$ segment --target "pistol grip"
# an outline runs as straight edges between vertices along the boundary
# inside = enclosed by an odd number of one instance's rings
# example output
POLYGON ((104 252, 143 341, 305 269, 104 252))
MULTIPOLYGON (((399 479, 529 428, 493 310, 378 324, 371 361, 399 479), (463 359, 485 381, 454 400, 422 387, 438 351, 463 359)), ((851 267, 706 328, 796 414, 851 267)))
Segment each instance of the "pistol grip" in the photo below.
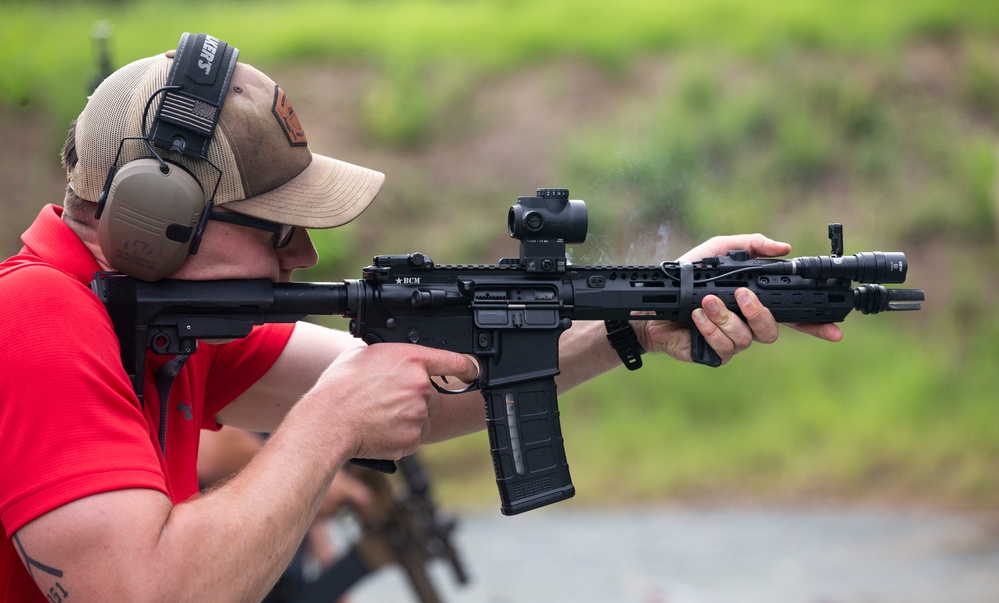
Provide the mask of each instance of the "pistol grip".
POLYGON ((501 512, 505 515, 513 515, 567 499, 574 495, 560 427, 556 385, 552 377, 483 389, 487 416, 487 426, 498 489, 501 501, 501 512))

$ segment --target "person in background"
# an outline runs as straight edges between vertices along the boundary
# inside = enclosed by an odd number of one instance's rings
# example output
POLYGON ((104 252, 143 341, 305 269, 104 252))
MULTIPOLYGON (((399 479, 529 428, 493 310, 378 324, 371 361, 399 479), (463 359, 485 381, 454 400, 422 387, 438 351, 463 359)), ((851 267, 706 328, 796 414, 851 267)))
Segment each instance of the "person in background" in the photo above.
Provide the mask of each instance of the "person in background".
MULTIPOLYGON (((308 565, 321 572, 332 566, 339 557, 340 549, 327 525, 342 510, 347 507, 362 518, 366 517, 372 507, 374 493, 350 472, 340 471, 336 475, 321 504, 314 520, 292 562, 265 599, 265 603, 294 603, 297 595, 302 589, 308 565)), ((233 427, 223 427, 218 430, 202 430, 197 461, 197 471, 201 491, 205 492, 222 485, 240 471, 260 449, 266 440, 265 435, 233 427)), ((346 599, 342 597, 338 603, 345 603, 346 599)))

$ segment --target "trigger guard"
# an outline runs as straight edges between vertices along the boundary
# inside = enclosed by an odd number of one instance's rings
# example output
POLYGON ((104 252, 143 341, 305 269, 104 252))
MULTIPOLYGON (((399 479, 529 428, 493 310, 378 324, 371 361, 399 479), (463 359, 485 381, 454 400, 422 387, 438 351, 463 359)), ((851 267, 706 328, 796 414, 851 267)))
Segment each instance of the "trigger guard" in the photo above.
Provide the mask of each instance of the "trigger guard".
MULTIPOLYGON (((439 393, 447 395, 456 395, 481 390, 481 386, 478 379, 477 379, 465 387, 459 390, 450 390, 443 387, 432 379, 431 380, 431 384, 439 393)), ((441 378, 446 382, 446 379, 442 376, 441 378)))

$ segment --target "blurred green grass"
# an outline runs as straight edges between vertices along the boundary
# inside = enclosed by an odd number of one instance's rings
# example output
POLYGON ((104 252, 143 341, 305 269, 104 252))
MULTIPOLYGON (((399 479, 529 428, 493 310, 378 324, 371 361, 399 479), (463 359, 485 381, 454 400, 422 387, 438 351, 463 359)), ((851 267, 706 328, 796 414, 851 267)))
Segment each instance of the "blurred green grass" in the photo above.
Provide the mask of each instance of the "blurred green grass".
MULTIPOLYGON (((999 10, 988 0, 909 0, 905 3, 857 0, 779 0, 762 4, 739 0, 623 0, 613 3, 590 0, 559 1, 417 0, 263 2, 259 0, 210 2, 177 1, 167 6, 149 0, 93 2, 42 0, 30 2, 3 0, 0 29, 0 102, 13 105, 40 104, 63 118, 73 118, 82 105, 73 82, 85 83, 93 73, 93 49, 83 47, 83 39, 101 18, 114 24, 113 56, 131 59, 149 55, 151 48, 173 49, 181 31, 208 31, 239 47, 252 48, 253 61, 265 67, 281 62, 332 60, 373 64, 386 71, 401 88, 412 84, 412 75, 429 64, 460 63, 479 73, 509 69, 554 56, 577 56, 617 69, 643 54, 675 50, 723 52, 756 58, 805 51, 867 56, 889 53, 916 39, 992 36, 999 28, 999 10)), ((980 92, 995 102, 986 80, 980 92)))
MULTIPOLYGON (((995 373, 999 363, 999 321, 991 301, 999 290, 996 209, 999 197, 999 2, 945 0, 752 2, 745 0, 620 1, 488 1, 179 2, 169 5, 141 2, 0 2, 0 104, 15 114, 47 114, 60 128, 79 112, 96 67, 89 29, 101 18, 113 22, 112 55, 121 62, 174 47, 181 31, 208 31, 243 49, 248 61, 270 71, 334 62, 371 72, 374 83, 357 109, 365 144, 418 167, 401 173, 403 195, 388 190, 366 220, 313 237, 325 260, 308 278, 355 278, 373 253, 429 252, 437 261, 492 262, 505 234, 503 210, 468 201, 469 185, 442 184, 420 170, 420 153, 477 135, 474 102, 483 86, 542 63, 593 65, 610 85, 640 77, 643 62, 667 64, 668 85, 601 122, 579 124, 559 143, 552 169, 559 183, 590 202, 591 241, 572 252, 586 264, 629 248, 632 263, 663 255, 654 225, 668 226, 673 256, 686 244, 723 232, 761 231, 794 244, 796 255, 826 254, 825 222, 845 221, 847 252, 905 250, 911 259, 909 286, 927 288, 928 299, 921 314, 848 317, 846 341, 832 346, 784 329, 779 345, 755 347, 718 371, 653 357, 635 374, 619 369, 562 396, 563 430, 580 501, 595 504, 687 498, 770 500, 853 499, 983 507, 999 504, 999 412, 995 373), (931 48, 929 67, 918 61, 931 48)), ((493 505, 495 501, 487 441, 482 433, 426 449, 445 501, 493 505)), ((474 183, 474 191, 500 191, 508 199, 529 192, 498 182, 474 183)))
MULTIPOLYGON (((718 59, 707 65, 702 58, 678 59, 674 94, 649 110, 644 131, 593 128, 580 144, 569 144, 568 177, 586 186, 587 174, 600 172, 604 186, 622 200, 611 210, 633 209, 642 221, 668 222, 694 232, 737 231, 765 223, 774 211, 793 212, 819 200, 862 222, 861 236, 870 238, 867 228, 892 205, 880 200, 896 198, 905 210, 892 212, 891 229, 878 229, 878 245, 896 244, 928 232, 989 240, 995 235, 996 132, 982 124, 999 124, 999 106, 986 101, 981 80, 995 81, 994 92, 999 97, 999 58, 986 66, 976 55, 976 45, 959 73, 952 76, 953 87, 930 94, 919 90, 896 58, 850 60, 838 55, 758 62, 718 59)), ((790 234, 807 237, 807 231, 790 234)))

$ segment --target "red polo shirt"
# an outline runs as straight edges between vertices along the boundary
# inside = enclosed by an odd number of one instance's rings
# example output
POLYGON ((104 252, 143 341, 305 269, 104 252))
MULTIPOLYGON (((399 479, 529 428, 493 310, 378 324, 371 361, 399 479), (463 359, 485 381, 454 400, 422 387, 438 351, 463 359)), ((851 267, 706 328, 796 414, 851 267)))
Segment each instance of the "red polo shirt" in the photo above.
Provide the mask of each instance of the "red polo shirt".
POLYGON ((47 205, 23 237, 24 249, 0 265, 0 375, 0 518, 6 535, 0 539, 0 601, 46 601, 15 552, 11 536, 26 523, 64 504, 96 493, 129 488, 157 489, 178 503, 198 493, 196 463, 200 428, 217 429, 213 416, 263 375, 281 353, 294 327, 290 324, 267 325, 254 330, 249 337, 224 345, 201 344, 175 379, 168 401, 166 455, 162 455, 158 441, 160 404, 152 374, 171 358, 147 353, 144 408, 140 406, 121 363, 118 343, 104 306, 87 286, 100 268, 91 253, 61 219, 61 207, 47 205))

